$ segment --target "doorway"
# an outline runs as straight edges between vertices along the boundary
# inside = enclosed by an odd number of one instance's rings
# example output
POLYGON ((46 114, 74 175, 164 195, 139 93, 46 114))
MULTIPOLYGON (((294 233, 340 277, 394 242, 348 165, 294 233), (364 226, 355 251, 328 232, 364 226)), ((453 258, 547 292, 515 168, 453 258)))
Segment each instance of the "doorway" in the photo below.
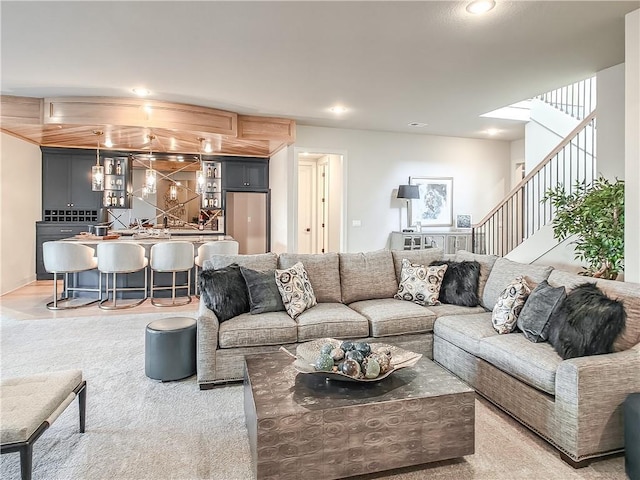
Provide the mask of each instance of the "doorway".
POLYGON ((343 155, 336 154, 303 152, 298 154, 298 191, 297 214, 297 252, 306 254, 314 253, 340 252, 343 239, 343 184, 343 155))

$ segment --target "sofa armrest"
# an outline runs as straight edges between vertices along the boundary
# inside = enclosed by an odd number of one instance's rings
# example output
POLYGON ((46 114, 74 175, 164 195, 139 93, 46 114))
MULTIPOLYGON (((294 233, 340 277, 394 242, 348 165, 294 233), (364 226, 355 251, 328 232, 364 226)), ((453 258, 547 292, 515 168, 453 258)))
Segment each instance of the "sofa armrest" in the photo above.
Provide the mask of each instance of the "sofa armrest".
POLYGON ((556 376, 556 395, 566 401, 576 405, 584 401, 597 401, 602 402, 609 398, 619 400, 620 404, 628 393, 640 391, 640 343, 632 348, 621 352, 569 359, 564 361, 559 365, 556 376))
POLYGON ((216 351, 218 347, 218 340, 219 322, 214 312, 207 308, 202 298, 200 298, 197 324, 197 378, 199 386, 205 383, 212 382, 215 378, 215 371, 216 351))
POLYGON ((572 438, 576 446, 577 458, 584 452, 594 451, 594 444, 601 451, 617 450, 623 443, 623 403, 628 394, 640 391, 640 344, 628 350, 616 353, 576 358, 563 361, 559 366, 556 373, 556 413, 559 420, 558 435, 572 438))

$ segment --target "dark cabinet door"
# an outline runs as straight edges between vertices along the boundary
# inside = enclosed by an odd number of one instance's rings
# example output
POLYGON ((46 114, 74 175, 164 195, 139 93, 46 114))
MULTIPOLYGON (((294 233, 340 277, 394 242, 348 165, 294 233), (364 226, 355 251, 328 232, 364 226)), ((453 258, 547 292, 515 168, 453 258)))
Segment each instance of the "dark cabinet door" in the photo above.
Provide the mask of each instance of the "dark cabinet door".
POLYGON ((96 158, 89 155, 73 155, 71 159, 70 170, 70 202, 75 209, 99 209, 101 200, 101 192, 96 192, 92 191, 91 178, 91 168, 96 162, 96 158))
POLYGON ((259 161, 227 160, 224 165, 223 180, 226 189, 244 190, 251 191, 263 191, 268 189, 268 163, 259 161))
POLYGON ((44 208, 59 209, 70 208, 70 197, 69 193, 70 183, 69 173, 70 157, 62 155, 43 155, 43 176, 42 180, 43 194, 42 200, 44 208))
POLYGON ((223 182, 226 188, 245 188, 244 171, 244 165, 239 162, 229 161, 224 164, 223 178, 223 182))
POLYGON ((56 152, 49 149, 43 149, 43 162, 42 195, 43 210, 52 209, 64 210, 69 209, 99 209, 101 201, 101 193, 91 191, 91 169, 95 162, 95 156, 88 154, 77 154, 66 151, 56 152))
POLYGON ((245 166, 245 179, 247 186, 253 189, 268 189, 267 178, 267 165, 263 163, 247 163, 245 166))

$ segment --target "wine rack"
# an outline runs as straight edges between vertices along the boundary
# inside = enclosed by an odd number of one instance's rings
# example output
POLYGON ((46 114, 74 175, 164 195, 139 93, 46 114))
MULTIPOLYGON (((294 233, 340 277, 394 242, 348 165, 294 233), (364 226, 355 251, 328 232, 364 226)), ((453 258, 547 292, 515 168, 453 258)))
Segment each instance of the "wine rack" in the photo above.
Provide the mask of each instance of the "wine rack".
POLYGON ((204 173, 204 183, 202 197, 202 208, 214 210, 222 208, 221 174, 221 166, 220 162, 206 161, 202 163, 202 169, 204 173))
POLYGON ((105 188, 103 194, 103 206, 109 208, 129 208, 129 201, 127 191, 127 181, 129 169, 127 157, 118 157, 114 158, 104 158, 105 180, 105 188))
POLYGON ((46 209, 44 212, 44 216, 43 220, 47 222, 98 222, 98 210, 86 210, 76 209, 66 210, 46 209))

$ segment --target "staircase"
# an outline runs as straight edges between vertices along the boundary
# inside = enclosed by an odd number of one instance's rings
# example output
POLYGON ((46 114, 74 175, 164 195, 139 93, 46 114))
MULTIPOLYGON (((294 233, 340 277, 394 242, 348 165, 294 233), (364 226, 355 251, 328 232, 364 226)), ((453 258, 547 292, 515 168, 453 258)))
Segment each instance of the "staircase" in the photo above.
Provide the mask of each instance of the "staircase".
POLYGON ((478 223, 472 227, 472 251, 478 253, 505 256, 551 222, 554 214, 550 201, 543 201, 546 190, 563 184, 568 193, 572 192, 577 182, 592 183, 596 176, 595 144, 596 140, 596 109, 591 107, 595 104, 595 77, 566 87, 541 95, 535 98, 580 121, 576 127, 493 209, 478 223))

